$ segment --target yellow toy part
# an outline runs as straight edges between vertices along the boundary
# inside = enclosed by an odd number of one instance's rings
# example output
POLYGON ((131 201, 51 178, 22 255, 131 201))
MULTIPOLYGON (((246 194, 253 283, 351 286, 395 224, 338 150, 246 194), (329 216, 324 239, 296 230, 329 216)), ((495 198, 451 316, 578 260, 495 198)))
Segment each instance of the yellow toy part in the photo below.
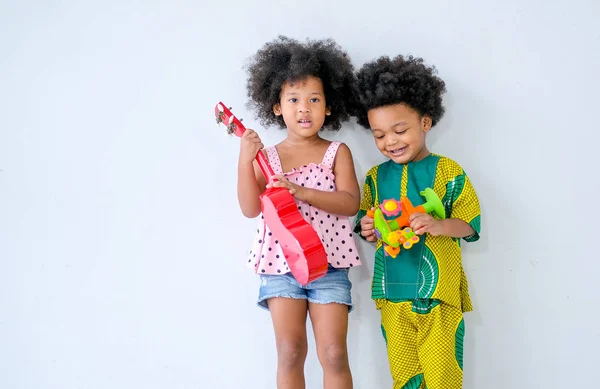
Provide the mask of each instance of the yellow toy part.
POLYGON ((410 249, 415 244, 419 242, 420 240, 419 236, 415 234, 413 230, 409 226, 399 231, 393 231, 388 234, 388 242, 394 246, 386 244, 385 243, 384 248, 385 252, 393 258, 396 258, 400 251, 400 245, 405 249, 410 249), (396 243, 400 244, 395 246, 396 243))

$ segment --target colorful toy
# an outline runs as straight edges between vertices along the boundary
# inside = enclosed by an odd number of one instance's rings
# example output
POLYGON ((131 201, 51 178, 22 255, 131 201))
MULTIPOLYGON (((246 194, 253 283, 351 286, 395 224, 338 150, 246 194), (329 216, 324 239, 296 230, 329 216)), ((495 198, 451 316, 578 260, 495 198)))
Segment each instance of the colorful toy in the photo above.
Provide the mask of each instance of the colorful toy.
POLYGON ((441 201, 435 192, 431 188, 427 188, 419 193, 426 199, 425 203, 414 207, 408 198, 404 197, 399 201, 392 199, 386 199, 373 211, 369 210, 366 215, 374 219, 375 234, 377 238, 382 240, 385 245, 384 249, 387 254, 395 258, 400 251, 400 246, 408 250, 421 239, 410 227, 410 216, 414 213, 430 213, 435 215, 442 219, 446 217, 445 209, 441 201), (389 217, 393 217, 400 214, 396 219, 386 220, 384 214, 389 217))
MULTIPOLYGON (((260 196, 261 208, 264 217, 265 223, 277 238, 287 260, 288 265, 294 277, 301 285, 305 285, 312 281, 321 277, 326 274, 328 267, 327 256, 322 242, 317 233, 313 228, 301 215, 293 197, 286 188, 267 188, 260 196)), ((215 113, 217 124, 224 123, 227 127, 227 133, 241 137, 246 129, 242 124, 223 103, 219 102, 215 108, 215 113)), ((261 149, 257 154, 255 158, 267 182, 272 183, 278 181, 272 177, 275 173, 261 149)))

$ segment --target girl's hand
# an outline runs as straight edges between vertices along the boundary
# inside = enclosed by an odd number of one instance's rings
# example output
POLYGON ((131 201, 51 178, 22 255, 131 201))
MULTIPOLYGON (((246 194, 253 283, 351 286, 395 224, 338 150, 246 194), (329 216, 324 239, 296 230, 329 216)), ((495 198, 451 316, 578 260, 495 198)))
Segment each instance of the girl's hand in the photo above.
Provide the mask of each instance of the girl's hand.
POLYGON ((409 217, 410 226, 414 232, 418 235, 423 235, 424 233, 428 233, 434 236, 442 235, 443 230, 443 226, 441 220, 436 219, 429 214, 423 213, 414 213, 409 217))
POLYGON ((271 184, 267 184, 267 188, 274 187, 280 187, 288 189, 290 193, 298 200, 308 202, 308 197, 309 189, 292 183, 284 176, 286 175, 277 174, 272 177, 279 180, 271 184))
POLYGON ((247 129, 241 137, 239 162, 245 164, 251 164, 260 150, 264 148, 264 146, 259 136, 255 131, 251 129, 247 129))
MULTIPOLYGON (((365 215, 360 221, 361 229, 361 234, 367 241, 372 242, 376 241, 377 239, 375 235, 374 223, 374 219, 369 217, 370 216, 365 215)), ((373 212, 376 208, 370 208, 373 212)))

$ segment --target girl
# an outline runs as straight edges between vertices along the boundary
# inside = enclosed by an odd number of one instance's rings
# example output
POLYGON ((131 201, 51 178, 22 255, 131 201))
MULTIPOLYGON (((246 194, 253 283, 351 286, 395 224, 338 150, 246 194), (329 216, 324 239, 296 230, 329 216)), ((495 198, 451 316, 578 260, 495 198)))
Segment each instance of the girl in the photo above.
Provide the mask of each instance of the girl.
POLYGON ((311 224, 323 241, 328 256, 329 268, 326 275, 302 287, 290 272, 276 236, 272 236, 261 217, 254 243, 247 263, 261 278, 258 305, 270 311, 275 332, 278 358, 277 383, 279 389, 305 388, 304 365, 307 352, 306 318, 310 314, 319 359, 324 373, 324 389, 349 389, 353 386, 346 346, 348 314, 352 309, 351 284, 348 278, 348 269, 360 263, 349 218, 357 213, 360 201, 360 190, 355 173, 351 152, 345 144, 327 141, 320 136, 321 129, 340 130, 342 121, 349 119, 349 104, 347 98, 352 95, 353 67, 346 53, 332 40, 300 42, 284 37, 279 37, 259 50, 250 62, 247 89, 250 100, 249 105, 264 126, 276 125, 287 130, 287 137, 281 143, 265 149, 257 133, 249 128, 241 138, 238 172, 238 198, 242 213, 249 218, 257 217, 261 211, 259 196, 266 188, 266 182, 254 159, 260 150, 265 153, 279 180, 273 186, 285 187, 293 194, 303 217, 311 224))

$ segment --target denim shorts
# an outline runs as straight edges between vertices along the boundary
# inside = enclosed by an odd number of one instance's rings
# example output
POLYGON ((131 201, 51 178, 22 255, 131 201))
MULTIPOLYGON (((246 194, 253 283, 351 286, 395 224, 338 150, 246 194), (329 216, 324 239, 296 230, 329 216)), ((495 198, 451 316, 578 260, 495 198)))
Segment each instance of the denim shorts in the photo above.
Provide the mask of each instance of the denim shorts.
POLYGON ((348 276, 348 268, 335 268, 329 265, 327 273, 322 277, 311 282, 304 286, 298 283, 291 273, 279 275, 260 275, 260 284, 258 302, 258 306, 268 310, 268 305, 267 301, 269 298, 280 297, 296 299, 305 299, 312 303, 322 304, 335 303, 347 305, 350 313, 353 308, 352 304, 351 291, 352 284, 348 276))

